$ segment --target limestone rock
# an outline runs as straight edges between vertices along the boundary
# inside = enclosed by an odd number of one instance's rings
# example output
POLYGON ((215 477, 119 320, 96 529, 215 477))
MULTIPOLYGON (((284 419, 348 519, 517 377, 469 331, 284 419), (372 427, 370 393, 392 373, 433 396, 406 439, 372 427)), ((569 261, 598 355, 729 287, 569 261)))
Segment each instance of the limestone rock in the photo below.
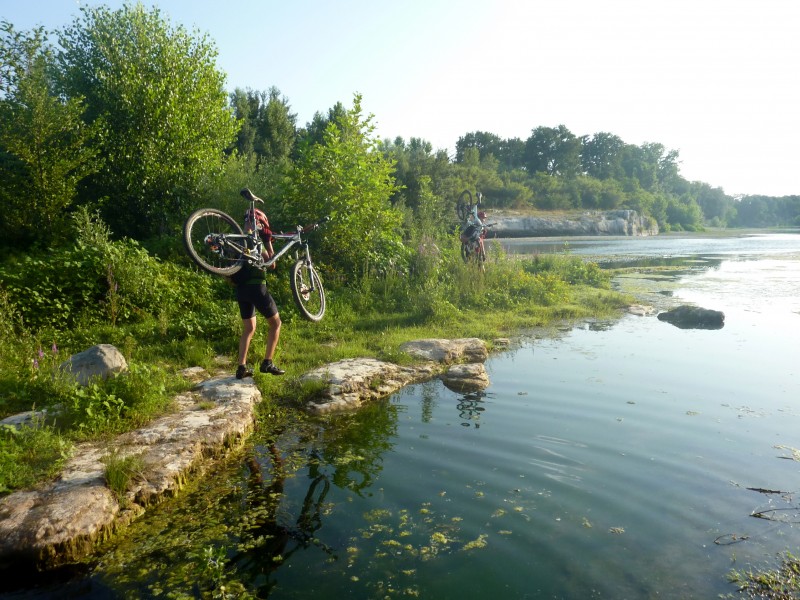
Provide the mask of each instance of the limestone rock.
POLYGON ((460 393, 469 392, 485 389, 490 384, 489 379, 483 363, 468 363, 466 364, 451 365, 440 377, 445 386, 452 390, 460 393))
POLYGON ((109 344, 99 344, 72 356, 61 364, 61 369, 73 375, 80 385, 87 385, 93 378, 98 377, 105 380, 127 370, 128 366, 124 357, 117 348, 109 344))
POLYGON ((144 507, 176 492, 183 484, 189 473, 202 470, 209 457, 221 454, 247 433, 253 424, 255 405, 262 398, 255 384, 229 377, 208 380, 190 392, 176 398, 177 412, 164 416, 137 430, 124 434, 112 442, 88 443, 79 445, 56 480, 32 490, 18 491, 0 499, 0 564, 29 563, 45 568, 72 562, 88 554, 97 542, 111 533, 115 527, 123 525, 143 512, 144 507), (123 510, 116 497, 105 484, 105 465, 103 458, 112 453, 122 456, 138 455, 144 466, 139 477, 132 481, 125 495, 128 507, 123 510))
POLYGON ((669 311, 658 314, 657 319, 667 322, 681 329, 701 329, 716 330, 724 327, 724 313, 720 311, 685 305, 673 309, 669 311))
POLYGON ((640 215, 634 210, 614 210, 612 211, 587 211, 583 213, 551 217, 536 215, 515 215, 492 212, 492 220, 496 223, 491 232, 498 237, 594 236, 608 235, 619 236, 640 236, 657 235, 659 231, 655 220, 640 215))
POLYGON ((197 366, 191 367, 181 370, 180 373, 183 377, 191 382, 197 383, 203 380, 208 377, 208 372, 204 368, 197 366))
POLYGON ((405 343, 400 346, 400 350, 416 358, 448 364, 456 362, 484 362, 488 357, 488 351, 485 343, 477 338, 464 338, 455 340, 441 339, 423 339, 405 343))
POLYGON ((656 310, 653 306, 644 305, 636 304, 628 307, 628 313, 639 316, 647 316, 655 314, 656 310))
POLYGON ((307 410, 316 414, 320 414, 357 408, 370 400, 387 396, 405 385, 431 379, 437 372, 437 366, 431 363, 409 367, 405 367, 371 358, 356 358, 342 360, 313 370, 301 377, 301 382, 320 382, 324 387, 319 396, 306 404, 307 410))

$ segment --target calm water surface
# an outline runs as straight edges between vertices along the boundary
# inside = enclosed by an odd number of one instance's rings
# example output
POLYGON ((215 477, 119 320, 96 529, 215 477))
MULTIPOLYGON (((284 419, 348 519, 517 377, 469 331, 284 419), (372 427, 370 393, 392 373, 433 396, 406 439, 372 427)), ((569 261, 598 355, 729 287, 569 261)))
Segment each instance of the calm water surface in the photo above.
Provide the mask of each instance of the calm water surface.
POLYGON ((230 590, 242 589, 269 598, 713 598, 736 590, 725 578, 730 569, 775 566, 780 552, 800 550, 800 295, 800 235, 776 235, 718 240, 636 239, 595 244, 587 253, 652 259, 681 254, 702 266, 667 282, 670 301, 723 310, 727 318, 723 330, 682 330, 651 317, 626 316, 618 322, 585 324, 549 339, 530 339, 486 362, 492 385, 481 394, 453 393, 437 381, 413 386, 364 411, 285 435, 274 448, 255 446, 248 469, 238 456, 199 489, 161 507, 130 529, 91 574, 71 584, 71 593, 83 597, 150 596, 172 592, 196 595, 214 563, 220 565, 216 578, 230 590), (283 469, 273 469, 280 454, 285 462, 283 469), (170 575, 180 563, 184 578, 170 575))

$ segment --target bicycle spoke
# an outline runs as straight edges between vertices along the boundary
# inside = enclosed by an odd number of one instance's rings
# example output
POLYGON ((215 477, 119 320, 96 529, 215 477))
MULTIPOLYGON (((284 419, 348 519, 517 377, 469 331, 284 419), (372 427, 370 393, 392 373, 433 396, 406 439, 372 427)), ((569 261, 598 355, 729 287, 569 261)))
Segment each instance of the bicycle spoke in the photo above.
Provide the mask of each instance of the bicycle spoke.
POLYGON ((233 219, 224 213, 213 209, 205 209, 194 212, 187 221, 184 230, 184 242, 191 257, 204 269, 210 272, 224 275, 237 268, 241 255, 241 251, 237 249, 236 240, 229 240, 225 236, 237 236, 241 234, 241 230, 233 219))

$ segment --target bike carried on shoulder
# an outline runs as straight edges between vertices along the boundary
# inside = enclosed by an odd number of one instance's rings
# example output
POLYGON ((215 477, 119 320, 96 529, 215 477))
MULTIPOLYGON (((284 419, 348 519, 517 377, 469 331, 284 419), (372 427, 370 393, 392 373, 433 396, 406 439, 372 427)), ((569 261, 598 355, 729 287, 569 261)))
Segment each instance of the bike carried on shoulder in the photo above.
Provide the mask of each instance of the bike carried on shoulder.
POLYGON ((485 239, 489 228, 496 224, 484 222, 487 216, 485 212, 478 210, 482 197, 481 192, 476 193, 477 201, 473 204, 470 190, 464 190, 459 197, 456 207, 457 214, 462 222, 462 229, 460 234, 461 248, 461 256, 465 262, 475 261, 482 265, 486 260, 485 239))
POLYGON ((231 278, 247 264, 262 270, 274 267, 275 263, 295 246, 299 246, 295 252, 296 260, 291 269, 290 285, 293 297, 302 315, 307 319, 315 322, 321 320, 325 313, 326 303, 322 282, 313 264, 308 244, 303 238, 305 234, 315 230, 331 218, 326 216, 318 222, 303 226, 298 225, 293 233, 268 233, 271 239, 285 242, 278 252, 266 257, 264 243, 255 224, 257 211, 256 206, 265 202, 246 188, 239 193, 250 202, 250 208, 245 214, 250 216, 252 226, 247 227, 248 231, 244 232, 235 219, 218 209, 202 208, 195 211, 187 218, 183 228, 183 241, 188 254, 198 266, 209 273, 231 278))

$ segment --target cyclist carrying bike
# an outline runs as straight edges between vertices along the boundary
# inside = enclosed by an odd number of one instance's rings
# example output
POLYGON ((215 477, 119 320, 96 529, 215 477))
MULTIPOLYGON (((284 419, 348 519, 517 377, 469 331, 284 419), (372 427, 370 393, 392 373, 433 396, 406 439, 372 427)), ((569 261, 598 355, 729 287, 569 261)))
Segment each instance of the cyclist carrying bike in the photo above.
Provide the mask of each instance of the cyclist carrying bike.
MULTIPOLYGON (((256 311, 262 314, 267 321, 268 328, 264 358, 260 366, 260 372, 275 375, 282 375, 286 372, 273 364, 273 358, 280 338, 281 321, 276 304, 266 285, 266 272, 246 263, 241 270, 231 279, 236 287, 236 297, 242 321, 243 328, 239 343, 238 364, 235 378, 240 379, 253 376, 253 370, 247 366, 247 358, 249 347, 256 330, 256 311)), ((257 229, 264 244, 265 259, 273 254, 268 218, 261 210, 255 209, 252 214, 249 209, 245 214, 245 229, 257 229)))

